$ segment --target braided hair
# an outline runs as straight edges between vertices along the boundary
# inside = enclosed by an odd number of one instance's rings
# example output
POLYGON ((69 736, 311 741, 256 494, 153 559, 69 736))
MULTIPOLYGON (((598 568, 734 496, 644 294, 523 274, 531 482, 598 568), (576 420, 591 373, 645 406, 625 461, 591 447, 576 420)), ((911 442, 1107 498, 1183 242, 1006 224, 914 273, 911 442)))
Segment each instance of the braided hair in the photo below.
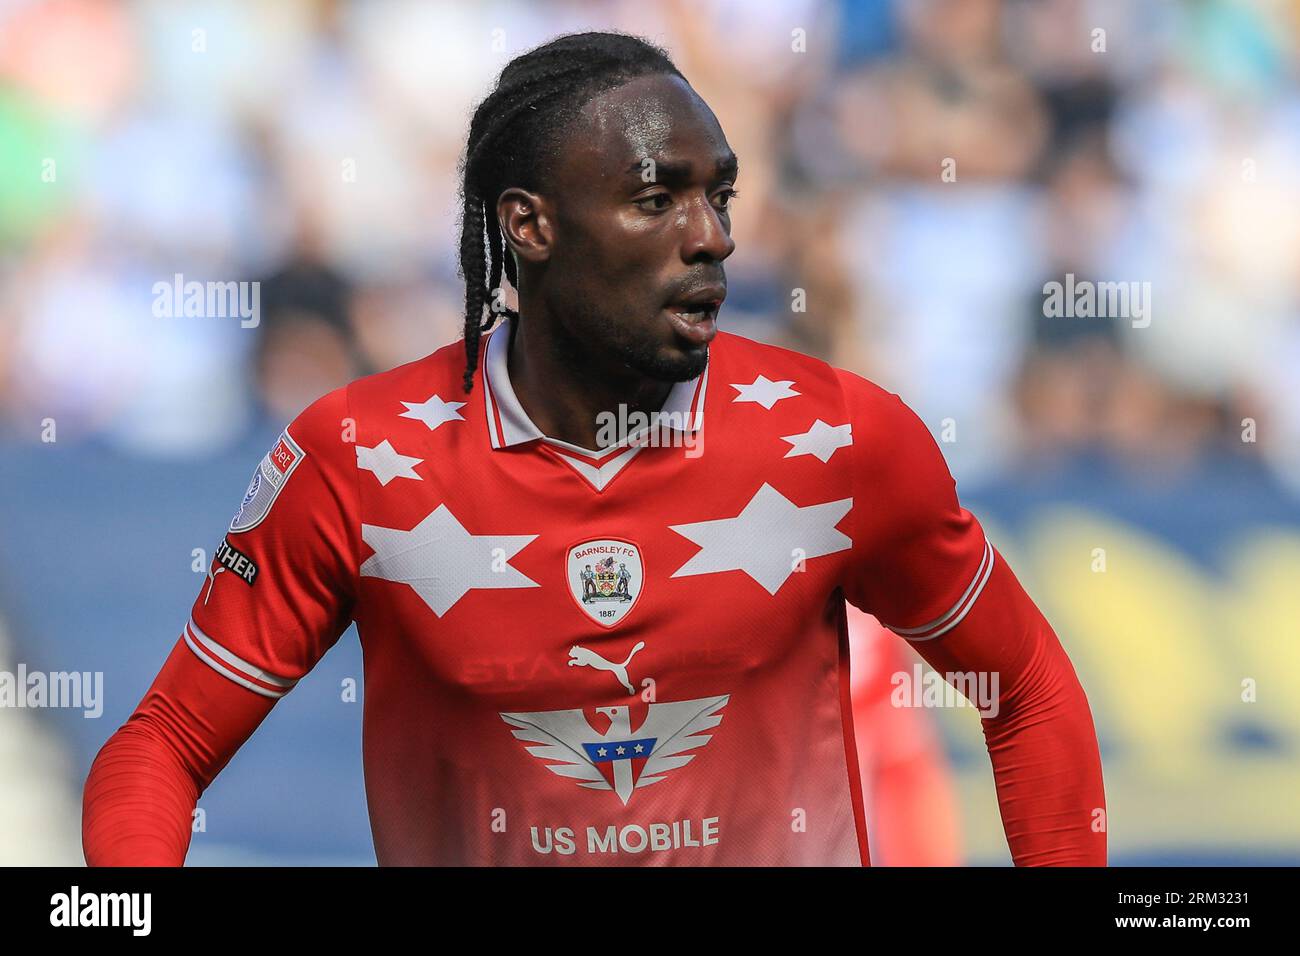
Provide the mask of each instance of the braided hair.
POLYGON ((502 236, 496 213, 496 201, 506 188, 517 187, 540 192, 550 180, 565 131, 584 105, 596 96, 640 76, 663 74, 682 76, 665 51, 643 39, 619 32, 586 32, 560 36, 513 59, 504 67, 492 92, 475 109, 460 170, 462 207, 459 271, 466 284, 464 337, 466 355, 465 392, 471 392, 481 333, 489 331, 499 314, 518 319, 518 313, 492 298, 499 297, 502 273, 517 290, 516 263, 502 236))

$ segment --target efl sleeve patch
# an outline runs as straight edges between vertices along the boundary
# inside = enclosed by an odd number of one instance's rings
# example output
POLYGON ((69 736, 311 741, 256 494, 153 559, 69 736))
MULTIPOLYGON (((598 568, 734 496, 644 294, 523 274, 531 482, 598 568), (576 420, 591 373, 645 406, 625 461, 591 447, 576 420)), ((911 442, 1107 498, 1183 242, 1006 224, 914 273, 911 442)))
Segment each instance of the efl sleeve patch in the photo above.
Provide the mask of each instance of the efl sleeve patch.
POLYGON ((260 462, 252 477, 238 512, 232 520, 229 529, 231 533, 245 532, 255 527, 266 517, 280 492, 294 471, 305 457, 305 452, 293 439, 286 428, 274 446, 260 462))

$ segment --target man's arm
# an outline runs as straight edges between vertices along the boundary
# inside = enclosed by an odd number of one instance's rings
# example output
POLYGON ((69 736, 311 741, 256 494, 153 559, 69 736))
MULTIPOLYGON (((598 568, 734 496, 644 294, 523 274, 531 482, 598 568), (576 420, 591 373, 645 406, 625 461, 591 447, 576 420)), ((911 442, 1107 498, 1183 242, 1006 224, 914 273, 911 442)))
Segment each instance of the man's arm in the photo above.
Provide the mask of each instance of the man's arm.
POLYGON ((942 675, 971 672, 998 680, 997 711, 982 717, 1004 825, 1014 861, 1019 865, 1105 865, 1104 795, 1099 752, 1088 702, 1059 640, 975 519, 958 501, 954 481, 928 428, 898 397, 848 372, 839 372, 853 426, 854 502, 854 550, 845 596, 908 641, 942 675))
POLYGON ((999 553, 992 552, 993 567, 982 593, 961 622, 939 638, 909 642, 934 670, 940 674, 973 673, 997 677, 997 705, 981 718, 994 774, 1002 821, 1014 863, 1019 866, 1102 866, 1106 864, 1105 802, 1101 762, 1091 713, 1084 691, 1060 642, 999 553))
POLYGON ((181 865, 190 841, 191 818, 197 799, 280 698, 308 673, 351 623, 358 587, 359 514, 355 446, 343 438, 342 424, 350 421, 346 389, 338 389, 318 400, 291 423, 257 467, 238 512, 219 545, 183 633, 147 694, 129 719, 100 750, 87 779, 83 801, 83 848, 91 865, 181 865))
POLYGON ((82 826, 83 849, 88 866, 180 866, 184 862, 192 832, 192 817, 198 798, 275 705, 275 699, 255 694, 227 679, 199 660, 182 639, 177 643, 148 692, 126 723, 111 736, 93 762, 84 790, 82 826))

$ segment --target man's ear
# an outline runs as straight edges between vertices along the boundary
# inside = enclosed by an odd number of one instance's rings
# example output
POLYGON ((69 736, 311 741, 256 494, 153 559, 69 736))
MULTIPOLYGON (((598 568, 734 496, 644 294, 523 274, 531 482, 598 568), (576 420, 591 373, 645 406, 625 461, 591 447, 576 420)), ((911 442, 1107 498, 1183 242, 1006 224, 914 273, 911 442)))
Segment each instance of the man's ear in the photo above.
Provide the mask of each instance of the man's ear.
POLYGON ((520 260, 536 263, 544 262, 549 258, 551 246, 554 240, 553 223, 547 202, 540 195, 515 187, 504 190, 498 200, 496 211, 501 232, 507 244, 520 260))

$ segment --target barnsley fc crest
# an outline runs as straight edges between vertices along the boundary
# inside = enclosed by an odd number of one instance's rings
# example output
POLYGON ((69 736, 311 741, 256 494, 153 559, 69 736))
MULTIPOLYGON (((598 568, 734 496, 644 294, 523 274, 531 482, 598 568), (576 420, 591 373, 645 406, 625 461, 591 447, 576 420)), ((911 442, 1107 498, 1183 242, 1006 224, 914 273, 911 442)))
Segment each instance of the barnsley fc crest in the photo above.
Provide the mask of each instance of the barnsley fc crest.
POLYGON ((579 607, 597 622, 606 627, 612 627, 624 618, 636 603, 644 584, 644 570, 639 547, 629 542, 615 539, 588 540, 569 549, 566 559, 566 576, 570 590, 579 607))

